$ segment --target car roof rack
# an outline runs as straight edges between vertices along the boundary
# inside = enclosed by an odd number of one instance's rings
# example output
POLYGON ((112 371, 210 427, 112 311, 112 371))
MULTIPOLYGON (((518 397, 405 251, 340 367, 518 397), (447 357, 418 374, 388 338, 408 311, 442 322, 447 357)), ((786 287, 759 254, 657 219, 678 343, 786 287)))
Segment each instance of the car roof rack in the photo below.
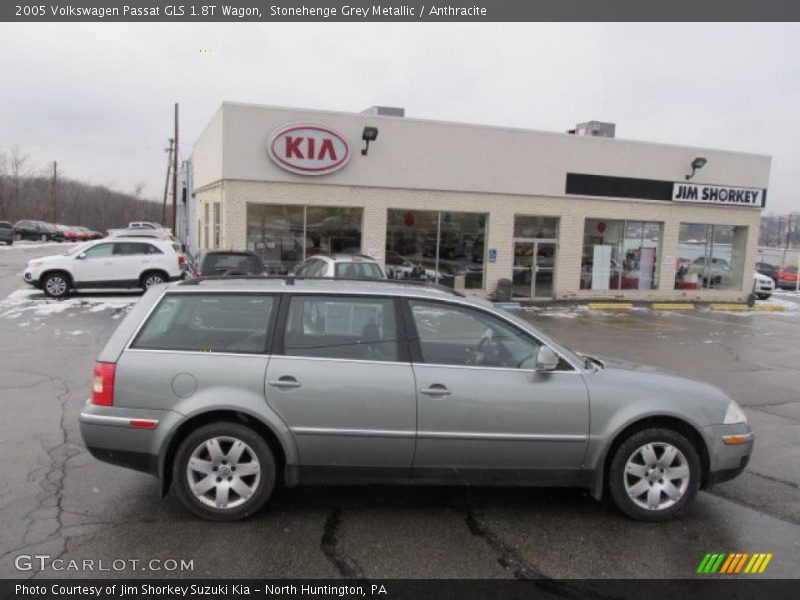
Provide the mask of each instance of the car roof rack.
POLYGON ((363 277, 313 277, 290 274, 285 276, 267 275, 254 275, 204 276, 180 281, 179 286, 193 286, 205 281, 245 280, 252 281, 283 281, 288 285, 294 285, 295 280, 312 281, 337 282, 347 281, 363 283, 367 282, 372 283, 396 285, 407 285, 438 290, 459 297, 465 297, 464 294, 452 288, 439 284, 423 281, 396 279, 379 279, 363 277))

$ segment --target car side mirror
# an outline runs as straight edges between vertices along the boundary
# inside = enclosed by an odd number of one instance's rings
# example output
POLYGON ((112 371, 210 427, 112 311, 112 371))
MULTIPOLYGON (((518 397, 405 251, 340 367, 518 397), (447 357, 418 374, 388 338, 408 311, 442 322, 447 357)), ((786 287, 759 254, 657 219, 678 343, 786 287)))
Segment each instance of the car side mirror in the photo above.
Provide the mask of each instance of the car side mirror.
POLYGON ((536 369, 539 371, 552 371, 556 369, 559 363, 559 357, 548 345, 542 345, 539 349, 536 364, 536 369))
POLYGON ((76 256, 77 261, 78 260, 82 260, 86 258, 86 254, 84 253, 80 253, 80 254, 76 256))

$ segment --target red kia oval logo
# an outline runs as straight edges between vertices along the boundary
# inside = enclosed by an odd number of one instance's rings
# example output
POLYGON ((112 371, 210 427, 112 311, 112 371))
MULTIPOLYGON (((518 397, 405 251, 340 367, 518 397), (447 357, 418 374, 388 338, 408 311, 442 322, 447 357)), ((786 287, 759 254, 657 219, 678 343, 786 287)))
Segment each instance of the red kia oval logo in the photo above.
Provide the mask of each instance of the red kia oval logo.
POLYGON ((282 127, 271 136, 269 143, 269 154, 273 161, 281 167, 291 172, 304 175, 322 175, 339 170, 346 164, 350 156, 348 144, 341 135, 330 129, 319 125, 301 124, 282 127))

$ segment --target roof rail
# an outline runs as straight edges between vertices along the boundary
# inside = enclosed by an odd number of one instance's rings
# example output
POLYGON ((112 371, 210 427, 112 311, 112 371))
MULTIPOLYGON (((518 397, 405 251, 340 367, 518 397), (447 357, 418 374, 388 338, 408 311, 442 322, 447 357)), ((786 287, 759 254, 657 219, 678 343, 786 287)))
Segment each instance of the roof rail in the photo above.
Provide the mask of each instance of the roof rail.
POLYGON ((241 275, 219 276, 203 276, 181 281, 178 285, 197 285, 205 281, 236 280, 264 280, 283 281, 288 285, 294 285, 296 280, 337 282, 346 281, 365 283, 366 282, 380 284, 407 285, 435 289, 459 297, 465 297, 464 294, 452 288, 439 284, 424 281, 405 279, 379 279, 363 277, 313 277, 291 274, 285 276, 265 275, 241 275))

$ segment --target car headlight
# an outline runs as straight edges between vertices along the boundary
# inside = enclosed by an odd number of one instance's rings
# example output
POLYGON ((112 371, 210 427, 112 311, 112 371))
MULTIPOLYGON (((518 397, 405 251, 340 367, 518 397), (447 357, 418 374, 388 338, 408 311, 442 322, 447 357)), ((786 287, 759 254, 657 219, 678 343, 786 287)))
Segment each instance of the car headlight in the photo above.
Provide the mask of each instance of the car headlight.
POLYGON ((44 261, 40 260, 33 260, 32 262, 31 260, 28 264, 29 267, 37 267, 42 265, 43 263, 44 265, 44 261))
POLYGON ((728 406, 726 412, 723 423, 726 424, 735 424, 742 423, 747 424, 747 416, 739 405, 735 401, 731 401, 728 406))

